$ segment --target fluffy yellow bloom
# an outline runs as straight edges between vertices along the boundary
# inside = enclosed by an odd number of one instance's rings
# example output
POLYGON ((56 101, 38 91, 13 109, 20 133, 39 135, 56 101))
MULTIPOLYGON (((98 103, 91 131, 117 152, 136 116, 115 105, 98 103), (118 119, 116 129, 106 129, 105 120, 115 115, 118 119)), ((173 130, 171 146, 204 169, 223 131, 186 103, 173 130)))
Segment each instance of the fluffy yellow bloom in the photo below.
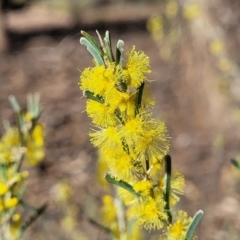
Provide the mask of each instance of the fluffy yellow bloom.
POLYGON ((119 151, 118 149, 115 154, 114 149, 112 149, 113 152, 112 153, 110 157, 109 152, 111 149, 109 149, 108 154, 106 154, 107 159, 106 160, 108 165, 109 171, 110 174, 114 176, 118 179, 122 179, 126 181, 129 181, 133 178, 132 173, 134 170, 133 161, 131 157, 122 150, 121 151, 121 146, 119 151))
POLYGON ((145 122, 144 127, 144 134, 143 136, 136 146, 135 150, 137 154, 139 154, 140 159, 145 160, 145 157, 148 156, 148 158, 152 164, 156 163, 158 161, 162 162, 162 159, 167 153, 169 149, 169 139, 167 129, 164 123, 156 120, 155 119, 151 119, 151 120, 145 122))
POLYGON ((148 197, 146 198, 140 198, 139 202, 133 206, 133 210, 139 224, 148 230, 155 229, 161 229, 163 226, 163 221, 167 220, 167 216, 165 212, 164 211, 164 207, 165 203, 162 198, 152 199, 154 198, 148 197))
POLYGON ((102 128, 99 130, 93 131, 89 133, 90 139, 92 143, 95 147, 98 147, 104 151, 105 151, 109 149, 115 149, 122 145, 122 143, 117 130, 115 127, 110 126, 106 128, 102 128))
POLYGON ((120 78, 119 73, 119 71, 116 71, 116 67, 112 64, 106 69, 104 65, 92 67, 93 68, 86 68, 82 73, 80 77, 81 80, 80 85, 80 89, 83 90, 88 90, 96 95, 103 96, 105 96, 106 91, 114 88, 120 78))
POLYGON ((135 145, 138 145, 140 141, 144 138, 146 132, 145 131, 144 127, 145 121, 143 117, 139 115, 136 116, 136 117, 132 119, 128 119, 124 125, 119 129, 119 134, 121 139, 122 137, 126 142, 126 144, 130 147, 135 147, 135 145))
MULTIPOLYGON (((172 171, 171 177, 169 203, 170 201, 170 206, 174 206, 180 199, 178 195, 180 195, 184 193, 185 184, 185 180, 183 175, 177 171, 172 171)), ((165 188, 165 180, 164 171, 160 170, 161 171, 155 171, 150 173, 153 179, 155 187, 154 190, 155 196, 162 196, 165 188)))
POLYGON ((146 74, 151 72, 149 62, 149 58, 144 52, 140 51, 136 52, 135 47, 133 47, 131 51, 127 53, 128 58, 126 64, 124 74, 126 78, 130 85, 134 87, 134 88, 138 88, 146 79, 146 74))
POLYGON ((153 185, 151 181, 147 180, 142 180, 137 182, 133 185, 133 189, 137 192, 144 196, 150 195, 151 190, 153 189, 153 185))
POLYGON ((173 171, 171 175, 171 179, 170 196, 170 205, 172 206, 176 204, 180 199, 178 195, 183 194, 184 192, 185 185, 185 181, 184 177, 181 173, 177 171, 173 171))
POLYGON ((127 120, 124 126, 119 127, 119 137, 125 139, 127 146, 134 148, 137 155, 141 155, 145 161, 145 155, 147 154, 150 160, 155 158, 157 156, 160 160, 168 152, 169 146, 169 139, 166 127, 164 123, 149 117, 151 116, 147 113, 144 109, 141 114, 138 114, 135 118, 127 120))
POLYGON ((92 100, 88 100, 87 102, 86 111, 88 115, 92 118, 92 121, 95 125, 104 127, 114 125, 116 122, 116 116, 114 112, 110 107, 105 104, 102 104, 98 102, 92 100))
MULTIPOLYGON (((191 218, 187 216, 187 213, 181 210, 178 213, 176 221, 172 224, 171 224, 167 227, 167 231, 165 240, 185 240, 185 236, 187 228, 191 221, 191 218)), ((164 238, 160 238, 161 240, 164 238)))
POLYGON ((130 97, 131 97, 129 93, 124 92, 120 91, 115 88, 114 88, 106 91, 105 97, 105 101, 108 106, 109 104, 109 108, 112 112, 113 111, 117 109, 118 109, 122 112, 126 110, 126 106, 128 101, 129 101, 130 97))

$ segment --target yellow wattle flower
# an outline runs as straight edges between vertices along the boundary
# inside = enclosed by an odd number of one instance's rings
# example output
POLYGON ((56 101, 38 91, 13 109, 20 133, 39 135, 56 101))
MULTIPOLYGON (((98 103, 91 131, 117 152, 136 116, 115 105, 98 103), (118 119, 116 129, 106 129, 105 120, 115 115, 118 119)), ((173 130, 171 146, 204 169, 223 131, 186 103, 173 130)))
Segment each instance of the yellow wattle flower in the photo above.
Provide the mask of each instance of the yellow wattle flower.
POLYGON ((149 58, 144 52, 135 50, 135 47, 133 47, 131 51, 127 53, 128 58, 124 69, 125 70, 123 73, 129 84, 135 88, 137 88, 147 79, 145 75, 151 72, 150 67, 150 62, 149 58))
POLYGON ((188 217, 187 213, 181 210, 177 212, 179 213, 178 214, 177 217, 174 223, 169 225, 167 228, 166 238, 164 239, 169 240, 185 240, 185 237, 186 231, 192 219, 189 217, 188 217))
POLYGON ((87 102, 86 109, 87 114, 92 118, 92 122, 96 125, 98 126, 105 127, 113 125, 115 125, 116 121, 116 116, 114 113, 114 108, 113 111, 110 107, 105 104, 100 103, 92 100, 88 100, 87 102))
POLYGON ((142 194, 140 195, 146 196, 150 195, 152 188, 153 190, 153 185, 151 181, 147 180, 143 180, 136 182, 133 186, 133 188, 136 192, 142 194))
POLYGON ((167 219, 167 215, 164 211, 165 201, 161 198, 154 199, 150 197, 145 197, 147 198, 140 198, 140 199, 137 204, 134 205, 133 208, 134 213, 137 219, 137 222, 146 229, 148 230, 155 229, 161 229, 164 225, 164 221, 168 220, 167 219))

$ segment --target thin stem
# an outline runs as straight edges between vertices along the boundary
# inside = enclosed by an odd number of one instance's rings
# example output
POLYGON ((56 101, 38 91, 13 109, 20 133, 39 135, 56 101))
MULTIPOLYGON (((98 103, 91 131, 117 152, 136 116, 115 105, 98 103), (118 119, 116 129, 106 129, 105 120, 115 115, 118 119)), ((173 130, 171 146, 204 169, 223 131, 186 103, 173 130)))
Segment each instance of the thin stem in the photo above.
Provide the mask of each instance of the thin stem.
POLYGON ((42 214, 43 214, 44 210, 45 211, 47 207, 47 205, 45 204, 40 207, 41 208, 36 209, 35 213, 31 216, 30 217, 22 226, 20 231, 19 238, 21 238, 26 229, 42 214))

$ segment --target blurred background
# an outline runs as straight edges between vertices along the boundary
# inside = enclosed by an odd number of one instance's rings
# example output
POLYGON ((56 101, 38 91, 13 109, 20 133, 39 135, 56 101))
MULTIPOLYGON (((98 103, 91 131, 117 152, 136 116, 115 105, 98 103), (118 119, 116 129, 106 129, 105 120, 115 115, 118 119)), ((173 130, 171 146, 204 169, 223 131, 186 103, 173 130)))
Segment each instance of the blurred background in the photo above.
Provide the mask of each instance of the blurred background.
MULTIPOLYGON (((151 59, 152 72, 149 79, 153 80, 150 85, 153 95, 156 99, 155 116, 165 121, 171 137, 170 153, 173 160, 173 166, 186 176, 186 192, 177 208, 187 211, 191 216, 201 208, 205 213, 197 233, 198 239, 211 240, 239 239, 240 231, 240 174, 230 164, 230 158, 240 159, 240 27, 240 2, 236 0, 128 0, 1 0, 0 27, 0 122, 6 119, 15 122, 7 97, 14 94, 19 101, 24 106, 26 93, 40 92, 43 111, 41 119, 45 124, 46 136, 46 159, 36 168, 31 168, 27 191, 25 196, 35 207, 48 202, 48 210, 28 230, 24 236, 26 240, 52 240, 109 239, 100 227, 91 221, 100 205, 101 196, 104 192, 96 182, 96 173, 97 152, 91 145, 87 134, 91 124, 85 112, 85 101, 78 87, 79 77, 84 68, 92 65, 91 56, 79 42, 81 29, 95 35, 96 28, 102 35, 107 29, 111 32, 114 47, 118 39, 124 40, 126 50, 135 45, 137 50, 143 50, 151 59), (58 199, 65 198, 64 204, 58 199)), ((2 125, 0 130, 3 134, 2 125)))

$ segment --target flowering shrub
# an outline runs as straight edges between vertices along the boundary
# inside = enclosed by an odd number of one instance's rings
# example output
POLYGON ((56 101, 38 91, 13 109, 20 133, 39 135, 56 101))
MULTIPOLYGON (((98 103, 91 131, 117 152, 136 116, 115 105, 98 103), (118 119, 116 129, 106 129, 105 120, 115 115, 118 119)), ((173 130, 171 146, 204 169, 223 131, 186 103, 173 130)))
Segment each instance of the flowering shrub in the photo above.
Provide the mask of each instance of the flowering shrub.
POLYGON ((104 39, 98 34, 100 45, 88 34, 82 31, 83 36, 80 40, 81 44, 85 45, 94 58, 94 66, 87 68, 81 73, 79 86, 87 100, 86 110, 94 125, 89 134, 92 144, 99 149, 101 173, 106 168, 106 180, 115 185, 117 194, 114 198, 108 195, 103 197, 103 206, 101 211, 103 227, 116 239, 141 239, 140 227, 150 230, 156 229, 161 230, 160 239, 177 240, 194 238, 194 232, 203 214, 200 209, 193 218, 189 217, 186 212, 181 210, 175 213, 173 208, 180 199, 179 195, 183 194, 185 183, 183 175, 176 170, 172 170, 171 163, 171 158, 168 154, 170 140, 165 123, 153 117, 152 110, 155 102, 147 93, 145 85, 149 82, 147 74, 151 72, 149 58, 143 51, 137 51, 134 46, 127 54, 126 62, 123 61, 123 40, 118 40, 115 57, 113 53, 109 32, 106 32, 104 39))
POLYGON ((10 98, 10 102, 15 112, 17 121, 17 127, 12 127, 8 122, 4 122, 5 132, 0 141, 0 239, 7 240, 15 240, 20 239, 28 226, 45 210, 46 206, 44 205, 37 209, 31 206, 24 201, 22 197, 26 186, 26 179, 28 176, 28 171, 22 171, 23 161, 32 166, 37 164, 42 161, 45 155, 44 144, 44 132, 43 125, 38 122, 41 112, 39 105, 39 98, 37 94, 33 96, 29 95, 28 100, 28 107, 27 111, 23 111, 16 100, 12 95, 10 98), (26 220, 21 217, 20 206, 24 209, 24 217, 26 218, 27 209, 33 212, 26 220))

